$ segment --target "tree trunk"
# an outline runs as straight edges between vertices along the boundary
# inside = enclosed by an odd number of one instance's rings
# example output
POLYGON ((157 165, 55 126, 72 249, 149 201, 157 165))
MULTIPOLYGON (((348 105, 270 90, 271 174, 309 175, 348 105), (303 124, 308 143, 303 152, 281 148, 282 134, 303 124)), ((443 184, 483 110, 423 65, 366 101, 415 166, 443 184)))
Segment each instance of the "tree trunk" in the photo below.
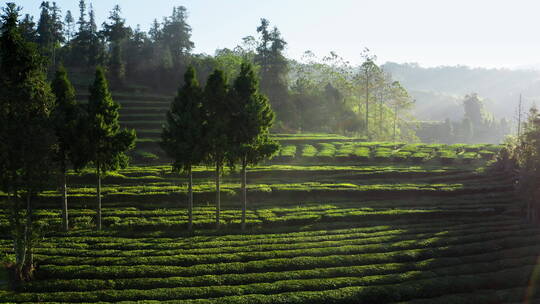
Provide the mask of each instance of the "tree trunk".
POLYGON ((216 162, 216 174, 215 178, 216 186, 216 228, 219 229, 220 227, 220 167, 219 162, 216 162))
POLYGON ((246 227, 246 220, 247 200, 247 176, 246 171, 247 163, 245 155, 242 162, 242 182, 241 180, 242 186, 242 201, 243 199, 242 206, 242 210, 241 229, 244 231, 246 227))
POLYGON ((25 259, 23 269, 23 276, 26 281, 32 280, 32 274, 34 269, 33 250, 33 230, 32 232, 33 226, 33 209, 31 203, 31 198, 32 194, 30 190, 27 194, 27 217, 25 231, 25 248, 26 246, 25 259))
POLYGON ((366 98, 365 102, 366 108, 365 118, 366 122, 366 135, 368 141, 370 139, 369 130, 369 76, 366 72, 366 98))
POLYGON ((62 166, 62 173, 63 177, 62 186, 62 212, 63 228, 66 233, 69 229, 68 213, 67 184, 67 178, 65 162, 64 162, 62 166))
POLYGON ((188 230, 191 231, 193 230, 193 189, 192 185, 193 185, 192 171, 192 167, 190 166, 188 170, 189 177, 188 196, 188 230))
POLYGON ((397 123, 397 119, 398 111, 397 105, 394 111, 394 115, 393 128, 393 141, 396 142, 397 123))
POLYGON ((24 279, 23 269, 24 269, 26 254, 26 227, 21 222, 21 206, 19 200, 17 188, 13 190, 13 200, 14 212, 13 217, 15 232, 14 243, 13 243, 16 261, 15 270, 16 279, 19 281, 23 281, 24 279))
POLYGON ((379 136, 382 140, 383 120, 383 101, 382 96, 380 96, 379 105, 379 136))
POLYGON ((530 203, 530 207, 531 223, 536 224, 537 222, 537 210, 536 205, 537 201, 536 197, 536 193, 532 195, 532 199, 530 203))
POLYGON ((99 162, 96 167, 97 183, 97 228, 99 232, 102 228, 102 223, 101 204, 101 178, 100 173, 101 175, 100 169, 99 162))
POLYGON ((531 201, 527 200, 526 211, 526 218, 527 222, 531 222, 530 202, 531 201))

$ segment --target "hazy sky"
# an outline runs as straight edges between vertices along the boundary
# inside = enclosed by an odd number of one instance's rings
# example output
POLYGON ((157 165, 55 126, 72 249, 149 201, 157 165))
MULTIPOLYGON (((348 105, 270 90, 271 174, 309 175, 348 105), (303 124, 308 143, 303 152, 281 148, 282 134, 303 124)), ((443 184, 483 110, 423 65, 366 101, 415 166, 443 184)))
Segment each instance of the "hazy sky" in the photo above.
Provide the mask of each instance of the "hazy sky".
MULTIPOLYGON (((534 0, 367 0, 165 0, 142 1, 128 0, 86 0, 93 3, 99 23, 103 22, 115 2, 120 5, 127 23, 134 26, 138 24, 146 31, 153 19, 170 15, 174 6, 184 5, 189 11, 188 23, 193 27, 192 38, 196 47, 195 52, 213 53, 216 48, 233 47, 240 43, 242 37, 256 34, 255 30, 262 17, 269 19, 272 25, 277 26, 288 43, 287 55, 299 59, 305 50, 311 50, 320 57, 334 51, 354 64, 359 63, 362 50, 367 47, 377 56, 380 63, 387 61, 402 62, 417 62, 424 66, 453 65, 463 65, 489 67, 518 67, 540 63, 540 1, 534 0)), ((39 18, 39 0, 14 0, 27 12, 39 18)), ((65 13, 69 8, 78 19, 78 0, 55 0, 65 13)))

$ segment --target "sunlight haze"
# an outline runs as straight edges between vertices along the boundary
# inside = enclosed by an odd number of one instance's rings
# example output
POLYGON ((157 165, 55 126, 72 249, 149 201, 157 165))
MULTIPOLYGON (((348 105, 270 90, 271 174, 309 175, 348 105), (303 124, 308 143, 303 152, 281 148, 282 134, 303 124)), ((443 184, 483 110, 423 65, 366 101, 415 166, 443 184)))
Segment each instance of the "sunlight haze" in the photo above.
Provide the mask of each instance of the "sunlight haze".
MULTIPOLYGON (((153 1, 151 6, 130 5, 134 1, 118 0, 128 24, 134 27, 138 24, 146 31, 155 16, 169 16, 173 6, 184 5, 189 13, 188 23, 193 27, 194 52, 212 54, 218 48, 232 48, 240 43, 242 37, 255 34, 260 18, 266 18, 279 29, 288 43, 287 54, 298 60, 307 49, 321 57, 333 50, 353 64, 360 63, 360 53, 366 47, 378 56, 378 62, 417 62, 423 66, 464 65, 475 67, 505 67, 510 68, 529 67, 539 64, 540 45, 538 36, 540 1, 463 1, 436 1, 422 0, 400 1, 393 0, 371 1, 342 0, 330 2, 318 0, 272 1, 255 1, 241 0, 227 1, 209 0, 177 1, 161 0, 153 1)), ((113 5, 111 1, 93 0, 99 25, 103 22, 113 5)), ((31 13, 37 19, 39 15, 38 0, 14 1, 24 8, 24 13, 31 13)), ((57 0, 58 5, 65 11, 70 8, 76 20, 78 16, 77 1, 57 0)))

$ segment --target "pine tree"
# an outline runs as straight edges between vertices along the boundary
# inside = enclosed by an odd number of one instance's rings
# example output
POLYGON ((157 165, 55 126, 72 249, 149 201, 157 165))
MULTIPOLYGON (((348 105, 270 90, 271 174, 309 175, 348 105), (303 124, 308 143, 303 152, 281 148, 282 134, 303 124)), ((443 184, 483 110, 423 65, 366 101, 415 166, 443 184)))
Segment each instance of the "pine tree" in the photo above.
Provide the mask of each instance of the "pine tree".
POLYGON ((50 50, 53 42, 53 22, 51 14, 51 9, 48 1, 43 1, 40 6, 41 11, 40 16, 38 23, 37 30, 38 35, 37 42, 40 47, 44 52, 45 55, 49 55, 50 50))
POLYGON ((36 232, 33 219, 33 199, 39 192, 47 187, 50 174, 52 150, 54 143, 54 138, 49 123, 50 110, 53 106, 53 96, 43 72, 45 60, 40 56, 34 43, 25 42, 16 24, 20 9, 13 3, 8 3, 2 16, 2 25, 0 41, 0 185, 2 190, 8 194, 8 199, 11 203, 9 210, 11 214, 9 218, 13 235, 16 262, 15 269, 18 280, 31 280, 34 267, 33 254, 36 238, 36 232))
POLYGON ((63 227, 66 232, 69 228, 67 188, 67 178, 66 174, 70 162, 75 169, 80 169, 86 164, 87 160, 86 156, 77 145, 86 146, 85 142, 80 142, 85 138, 81 136, 81 125, 83 118, 80 107, 77 103, 75 90, 68 78, 67 73, 64 67, 60 66, 56 73, 52 84, 53 92, 56 98, 56 103, 52 114, 53 123, 58 143, 57 158, 59 165, 61 178, 62 194, 62 217, 63 227))
POLYGON ((239 74, 234 83, 231 95, 231 107, 233 111, 231 123, 232 136, 231 152, 228 154, 229 160, 232 164, 239 162, 241 166, 242 190, 242 197, 243 197, 241 226, 244 231, 246 224, 247 194, 246 186, 247 182, 246 170, 248 165, 255 165, 274 154, 279 148, 278 144, 269 137, 269 130, 272 126, 275 116, 266 97, 258 92, 259 84, 256 76, 251 64, 243 63, 239 74))
POLYGON ((65 26, 64 29, 64 34, 68 43, 72 40, 74 33, 74 22, 75 22, 72 14, 70 10, 69 9, 66 13, 66 15, 64 21, 65 26))
POLYGON ((88 105, 88 112, 89 126, 88 135, 90 144, 88 148, 91 152, 93 162, 96 170, 97 182, 97 228, 101 231, 101 178, 107 171, 116 170, 120 167, 125 167, 128 163, 128 158, 124 153, 134 147, 136 136, 134 130, 120 129, 118 112, 120 105, 113 101, 105 74, 103 68, 99 67, 96 70, 94 83, 90 88, 90 93, 88 105))
POLYGON ((48 1, 43 1, 40 6, 41 10, 40 18, 38 22, 37 31, 37 42, 40 47, 41 53, 49 59, 52 66, 54 67, 56 63, 56 49, 60 47, 60 43, 65 41, 63 33, 63 23, 61 20, 61 13, 59 8, 54 1, 51 6, 48 1))
POLYGON ((161 146, 168 156, 173 159, 172 167, 175 172, 183 172, 187 173, 189 182, 188 193, 188 229, 191 231, 193 227, 193 186, 192 167, 203 162, 205 152, 206 152, 203 139, 203 127, 204 119, 202 109, 202 100, 203 94, 196 77, 194 68, 190 66, 184 76, 184 85, 179 89, 176 97, 171 105, 170 109, 167 113, 167 121, 162 132, 162 136, 161 146))
POLYGON ((19 25, 19 29, 22 36, 24 40, 31 42, 36 42, 37 40, 37 32, 36 25, 33 19, 33 17, 28 14, 26 14, 22 21, 20 21, 19 25))
POLYGON ((175 61, 175 65, 179 63, 178 60, 180 60, 194 48, 194 44, 191 40, 191 28, 187 22, 187 9, 182 6, 174 7, 172 15, 164 20, 163 28, 161 32, 162 37, 161 38, 163 42, 167 45, 175 61))
POLYGON ((227 80, 222 70, 215 70, 208 78, 204 91, 204 98, 203 109, 207 123, 204 139, 208 148, 208 160, 215 165, 216 199, 216 227, 219 228, 220 222, 220 177, 226 155, 230 148, 230 132, 231 112, 230 110, 227 80))
POLYGON ((121 85, 123 83, 125 76, 125 63, 122 57, 122 48, 124 41, 131 33, 131 29, 125 26, 125 19, 121 18, 121 9, 117 4, 110 13, 109 19, 111 23, 104 23, 102 33, 108 40, 111 45, 112 51, 109 63, 110 70, 113 80, 113 84, 121 85))
POLYGON ((79 1, 80 16, 78 22, 79 28, 72 42, 72 47, 70 59, 73 65, 93 68, 97 65, 101 64, 104 60, 104 53, 105 51, 103 43, 100 38, 97 31, 97 26, 95 22, 95 17, 92 5, 91 4, 87 13, 86 9, 86 4, 84 0, 79 1), (88 14, 88 20, 85 18, 88 14))
POLYGON ((275 27, 270 30, 270 22, 266 19, 261 19, 261 24, 256 30, 261 36, 259 44, 257 47, 257 53, 254 59, 256 63, 260 65, 261 88, 261 92, 267 96, 277 113, 277 118, 282 121, 293 121, 294 108, 290 102, 286 78, 288 70, 288 62, 283 53, 287 43, 281 36, 280 31, 275 27))
POLYGON ((88 29, 90 40, 89 38, 88 57, 88 64, 93 67, 104 63, 105 59, 105 49, 104 42, 100 38, 95 20, 95 13, 93 9, 93 5, 90 3, 89 10, 89 14, 88 29))

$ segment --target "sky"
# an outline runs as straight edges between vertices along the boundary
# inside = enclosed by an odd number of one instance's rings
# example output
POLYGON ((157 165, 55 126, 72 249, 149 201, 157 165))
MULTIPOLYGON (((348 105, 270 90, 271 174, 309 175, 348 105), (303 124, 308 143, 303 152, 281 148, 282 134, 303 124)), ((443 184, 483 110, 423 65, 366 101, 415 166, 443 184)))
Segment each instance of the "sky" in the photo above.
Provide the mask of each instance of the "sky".
MULTIPOLYGON (((159 20, 171 14, 173 6, 185 6, 189 13, 188 23, 192 26, 192 39, 195 44, 194 52, 212 54, 218 48, 232 48, 241 43, 243 37, 255 34, 261 18, 267 18, 273 26, 277 26, 288 45, 286 55, 299 60, 305 51, 309 50, 322 57, 333 51, 355 65, 361 63, 361 53, 366 46, 377 58, 378 63, 389 61, 401 63, 414 62, 426 67, 445 65, 465 65, 473 67, 506 68, 540 67, 540 0, 325 0, 160 0, 146 1, 124 0, 85 0, 93 4, 99 24, 106 20, 114 4, 119 4, 127 23, 133 27, 138 24, 146 31, 155 17, 159 20)), ((23 12, 39 17, 39 0, 14 0, 15 3, 23 7, 23 12)), ((78 0, 56 0, 62 11, 71 10, 76 20, 78 17, 78 0)))

